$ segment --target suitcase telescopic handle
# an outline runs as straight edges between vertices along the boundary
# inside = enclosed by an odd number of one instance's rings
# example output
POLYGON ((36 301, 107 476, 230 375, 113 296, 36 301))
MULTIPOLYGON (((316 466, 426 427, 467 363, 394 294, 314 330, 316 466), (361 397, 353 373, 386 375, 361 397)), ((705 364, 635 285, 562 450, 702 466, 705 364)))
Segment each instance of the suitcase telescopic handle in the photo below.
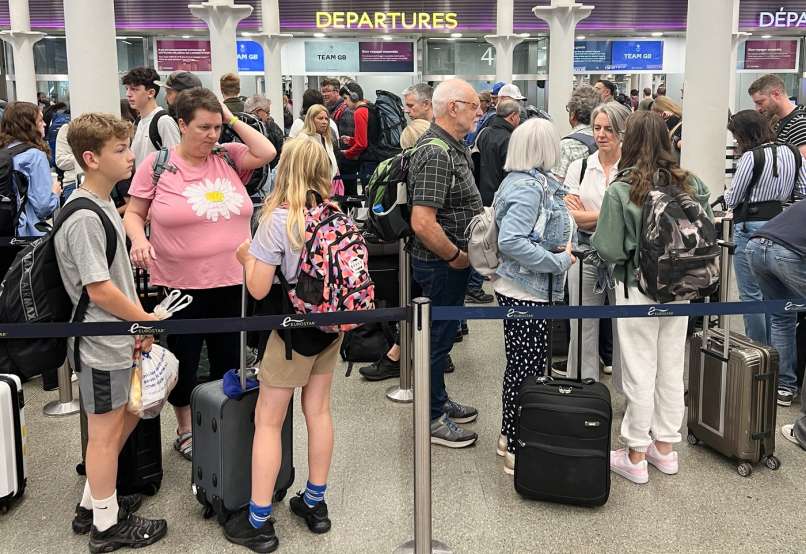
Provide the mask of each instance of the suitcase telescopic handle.
MULTIPOLYGON (((246 391, 246 331, 240 331, 240 367, 239 371, 241 390, 246 391)), ((243 279, 241 299, 241 317, 246 318, 248 296, 246 280, 246 271, 244 268, 243 275, 243 279)))

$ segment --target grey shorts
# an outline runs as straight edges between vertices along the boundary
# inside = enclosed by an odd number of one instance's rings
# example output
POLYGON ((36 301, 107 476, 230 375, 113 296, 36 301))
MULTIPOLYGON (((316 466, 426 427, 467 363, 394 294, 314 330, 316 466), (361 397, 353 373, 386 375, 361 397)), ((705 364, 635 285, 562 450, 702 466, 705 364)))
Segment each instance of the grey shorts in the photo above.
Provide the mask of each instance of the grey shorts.
POLYGON ((132 368, 117 370, 101 370, 85 366, 79 373, 79 385, 82 403, 87 414, 105 414, 126 405, 128 401, 131 384, 132 368))

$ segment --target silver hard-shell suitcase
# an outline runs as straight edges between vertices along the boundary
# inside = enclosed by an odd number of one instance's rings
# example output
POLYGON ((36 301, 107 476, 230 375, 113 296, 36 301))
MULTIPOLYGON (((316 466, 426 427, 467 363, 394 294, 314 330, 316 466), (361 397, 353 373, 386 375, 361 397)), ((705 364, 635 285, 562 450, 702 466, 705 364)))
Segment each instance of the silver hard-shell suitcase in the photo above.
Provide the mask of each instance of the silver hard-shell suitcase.
MULTIPOLYGON (((220 524, 224 524, 231 515, 248 506, 251 496, 251 470, 252 450, 255 428, 255 409, 258 397, 258 389, 247 391, 239 400, 232 400, 224 394, 222 381, 218 380, 199 385, 191 393, 193 447, 192 468, 192 484, 194 495, 205 508, 204 514, 205 518, 216 516, 220 524)), ((282 453, 281 467, 276 480, 274 501, 282 500, 293 483, 295 476, 292 456, 293 452, 292 398, 289 405, 281 433, 282 453)), ((246 356, 246 333, 242 331, 240 374, 245 376, 246 356)), ((242 297, 242 316, 245 312, 246 294, 245 285, 242 297)), ((243 389, 245 378, 241 377, 243 389)))
POLYGON ((27 434, 24 413, 24 399, 20 377, 15 375, 1 374, 0 379, 0 513, 7 511, 12 502, 23 495, 27 483, 26 444, 26 438, 27 434))

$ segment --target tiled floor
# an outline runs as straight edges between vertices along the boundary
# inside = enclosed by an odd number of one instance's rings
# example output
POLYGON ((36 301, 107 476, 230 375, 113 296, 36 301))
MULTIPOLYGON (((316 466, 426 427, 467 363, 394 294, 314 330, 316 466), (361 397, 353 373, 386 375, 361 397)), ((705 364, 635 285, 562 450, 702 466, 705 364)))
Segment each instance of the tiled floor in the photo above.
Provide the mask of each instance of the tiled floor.
MULTIPOLYGON (((803 499, 806 494, 806 452, 781 439, 776 446, 784 466, 776 473, 760 466, 749 479, 737 476, 732 464, 705 448, 680 444, 681 474, 670 478, 651 469, 649 485, 637 487, 614 475, 610 500, 602 509, 586 509, 523 501, 513 490, 511 478, 503 473, 503 462, 494 452, 500 424, 500 392, 503 364, 501 322, 473 321, 469 337, 453 351, 457 371, 446 378, 452 398, 477 406, 482 416, 471 427, 481 435, 477 447, 456 451, 435 446, 433 453, 433 536, 447 543, 456 553, 503 552, 806 552, 806 535, 802 531, 803 499)), ((287 500, 275 509, 281 553, 390 553, 413 534, 412 407, 390 403, 383 393, 393 382, 367 383, 355 372, 348 379, 340 366, 333 397, 337 436, 336 449, 327 497, 334 525, 329 535, 314 536, 288 511, 287 500)), ((87 552, 86 538, 73 536, 69 523, 84 482, 73 469, 80 456, 78 416, 56 419, 41 416, 41 406, 56 395, 42 392, 37 381, 25 385, 29 434, 29 486, 24 498, 12 511, 0 517, 0 552, 51 553, 87 552)), ((142 515, 166 517, 170 533, 151 552, 235 552, 240 550, 226 542, 215 522, 201 519, 201 508, 190 493, 190 465, 172 450, 173 416, 168 411, 163 419, 165 476, 162 490, 141 508, 142 515)), ((297 488, 304 485, 306 474, 305 437, 303 417, 295 417, 297 488)), ((797 413, 798 406, 779 410, 779 424, 790 422, 797 413)), ((615 438, 623 410, 623 400, 615 394, 615 438)))

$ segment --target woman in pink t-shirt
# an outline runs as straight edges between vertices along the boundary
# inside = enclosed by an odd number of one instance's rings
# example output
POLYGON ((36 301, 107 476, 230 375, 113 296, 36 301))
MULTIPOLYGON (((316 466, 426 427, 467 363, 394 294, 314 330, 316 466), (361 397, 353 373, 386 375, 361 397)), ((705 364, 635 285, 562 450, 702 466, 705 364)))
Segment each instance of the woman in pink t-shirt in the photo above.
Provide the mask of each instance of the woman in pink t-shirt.
MULTIPOLYGON (((270 162, 276 153, 272 143, 260 133, 238 119, 206 88, 194 88, 180 93, 174 102, 182 137, 180 143, 168 151, 169 156, 158 179, 154 178, 154 165, 159 152, 147 156, 136 171, 129 192, 131 199, 124 218, 124 226, 132 243, 131 258, 135 266, 150 269, 153 284, 184 291, 193 296, 194 302, 180 314, 184 319, 240 316, 242 268, 232 253, 250 234, 250 222, 253 210, 251 200, 244 187, 252 171, 270 162), (217 144, 224 121, 231 125, 244 143, 217 144), (144 232, 147 219, 150 224, 150 241, 144 232)), ((190 394, 197 381, 196 375, 203 341, 207 343, 211 379, 220 379, 225 371, 239 365, 239 335, 225 334, 168 336, 168 347, 179 359, 179 379, 169 398, 176 411, 178 426, 174 447, 188 460, 192 455, 190 394)))

